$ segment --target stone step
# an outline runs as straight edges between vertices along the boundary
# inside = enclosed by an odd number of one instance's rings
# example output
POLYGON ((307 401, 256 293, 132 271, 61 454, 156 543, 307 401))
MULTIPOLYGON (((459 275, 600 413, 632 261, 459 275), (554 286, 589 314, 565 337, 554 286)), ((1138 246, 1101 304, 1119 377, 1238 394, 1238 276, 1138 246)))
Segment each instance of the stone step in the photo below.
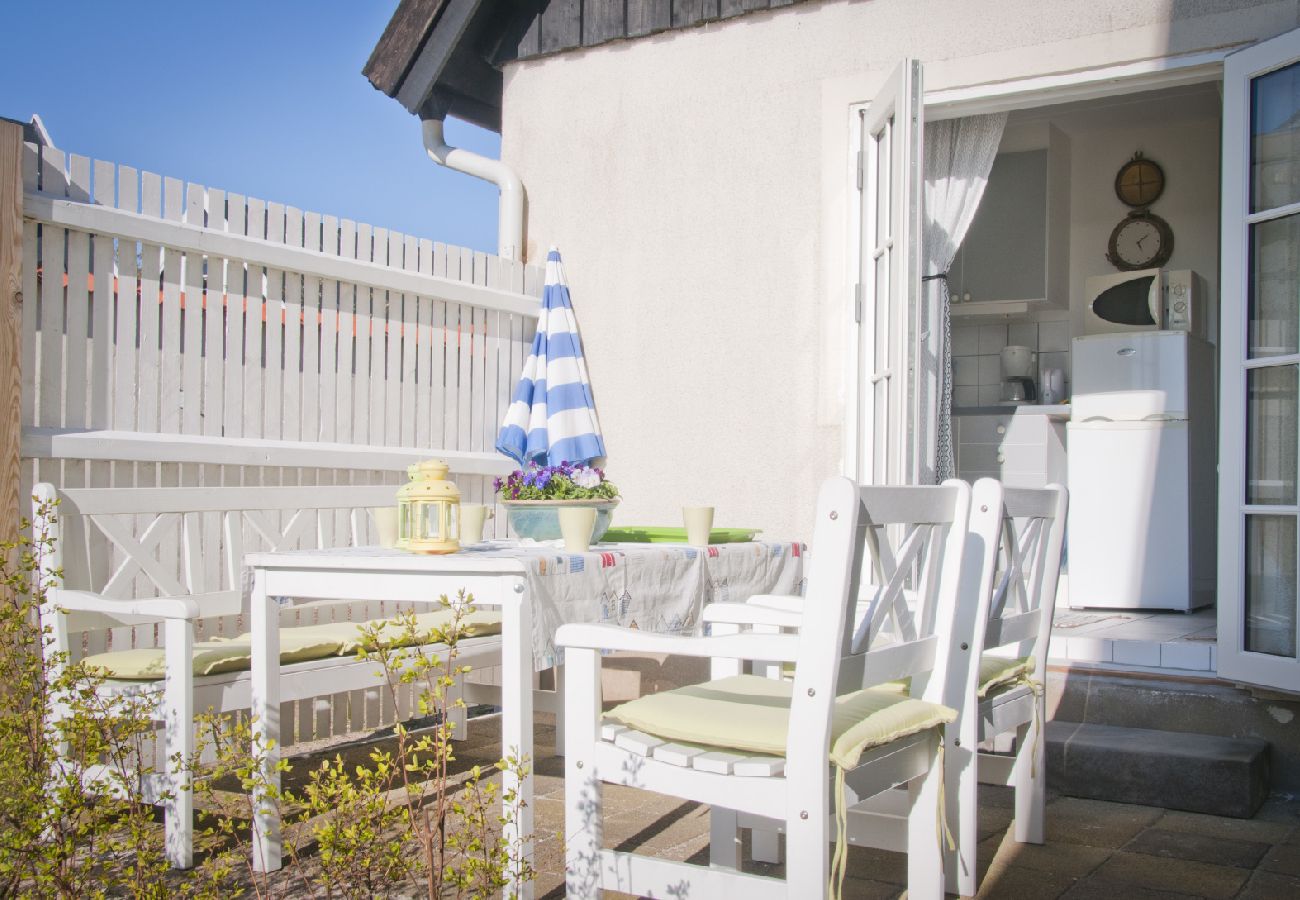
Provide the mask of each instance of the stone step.
POLYGON ((1051 720, 1046 728, 1049 788, 1070 796, 1245 818, 1251 817, 1265 800, 1269 789, 1269 745, 1263 740, 1051 720))

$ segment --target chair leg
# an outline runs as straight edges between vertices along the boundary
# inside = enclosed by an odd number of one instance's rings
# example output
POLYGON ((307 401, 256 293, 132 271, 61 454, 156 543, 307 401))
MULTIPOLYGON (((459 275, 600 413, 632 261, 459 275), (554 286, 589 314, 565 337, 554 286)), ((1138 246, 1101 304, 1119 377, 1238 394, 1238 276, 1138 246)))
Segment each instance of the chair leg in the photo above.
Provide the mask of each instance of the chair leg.
POLYGON ((1035 701, 1039 706, 1034 720, 1022 729, 1014 772, 1015 811, 1014 830, 1015 839, 1022 843, 1042 844, 1045 840, 1045 819, 1046 743, 1040 731, 1041 725, 1045 720, 1045 699, 1040 695, 1035 701))
POLYGON ((602 894, 601 855, 603 836, 602 784, 596 764, 594 750, 598 739, 601 691, 599 659, 595 651, 569 647, 567 662, 571 669, 565 682, 563 711, 559 714, 574 717, 565 733, 565 805, 566 887, 568 900, 599 900, 602 894))
POLYGON ((974 734, 962 736, 962 747, 949 742, 944 756, 945 768, 946 817, 948 826, 953 829, 956 845, 955 852, 944 852, 946 884, 962 897, 975 896, 977 889, 978 799, 978 752, 974 734))
POLYGON ((188 869, 193 866, 193 796, 184 769, 176 769, 172 757, 178 757, 181 765, 188 765, 193 755, 195 746, 193 704, 192 659, 193 629, 191 622, 172 619, 165 622, 164 741, 167 758, 157 764, 166 767, 163 779, 169 795, 165 802, 164 822, 166 859, 173 868, 188 869))
POLYGON ((741 862, 741 839, 736 810, 713 806, 710 810, 710 864, 712 867, 739 870, 741 862))
POLYGON ((754 861, 775 864, 781 863, 782 859, 779 830, 773 828, 754 827, 751 831, 751 854, 754 861))
POLYGON ((807 809, 790 809, 786 822, 786 874, 787 896, 791 898, 825 897, 830 877, 830 853, 833 836, 830 832, 831 810, 824 781, 816 786, 808 786, 807 790, 793 789, 790 796, 807 798, 807 809))
POLYGON ((931 737, 930 765, 927 773, 909 784, 909 801, 907 853, 908 859, 908 897, 912 900, 942 900, 944 893, 944 869, 942 839, 940 832, 939 808, 940 790, 943 768, 940 764, 939 745, 940 737, 936 734, 931 737))
POLYGON ((565 679, 565 666, 561 664, 553 667, 555 699, 562 702, 557 702, 557 711, 554 717, 554 744, 558 756, 565 752, 565 720, 563 703, 565 679))

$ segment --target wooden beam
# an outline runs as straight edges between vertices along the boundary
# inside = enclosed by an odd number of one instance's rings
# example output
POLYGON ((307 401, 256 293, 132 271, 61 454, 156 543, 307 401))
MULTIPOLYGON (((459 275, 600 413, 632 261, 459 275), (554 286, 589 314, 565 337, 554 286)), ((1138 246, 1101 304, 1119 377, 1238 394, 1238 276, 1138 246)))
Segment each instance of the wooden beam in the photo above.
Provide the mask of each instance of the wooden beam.
POLYGON ((479 6, 480 0, 448 0, 443 11, 399 87, 396 98, 408 111, 418 115, 421 104, 438 83, 439 78, 465 33, 479 6))
POLYGON ((161 220, 153 217, 33 192, 25 198, 28 217, 75 230, 165 246, 180 251, 238 260, 282 270, 306 272, 336 280, 478 306, 536 318, 541 307, 538 300, 507 291, 427 274, 394 269, 384 266, 185 223, 161 220))
POLYGON ((506 475, 516 467, 513 461, 498 453, 426 448, 370 446, 353 444, 116 431, 79 431, 74 429, 30 427, 22 430, 22 455, 30 458, 211 464, 249 466, 404 471, 407 466, 431 457, 445 460, 456 474, 506 475))
POLYGON ((391 97, 395 97, 405 75, 409 71, 434 23, 445 4, 445 0, 402 0, 373 50, 362 71, 375 88, 391 97))
POLYGON ((20 364, 22 285, 23 188, 21 171, 23 130, 21 125, 3 121, 0 125, 0 540, 8 541, 16 537, 20 507, 20 473, 21 379, 20 364))

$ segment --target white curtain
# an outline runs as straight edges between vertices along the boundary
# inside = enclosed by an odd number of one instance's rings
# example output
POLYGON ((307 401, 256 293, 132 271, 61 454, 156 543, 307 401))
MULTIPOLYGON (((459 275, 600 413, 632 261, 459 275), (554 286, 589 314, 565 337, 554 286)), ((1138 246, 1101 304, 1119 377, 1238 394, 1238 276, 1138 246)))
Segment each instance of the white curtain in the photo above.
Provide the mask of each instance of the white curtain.
POLYGON ((923 316, 918 406, 922 420, 918 425, 918 436, 922 441, 920 483, 942 480, 955 475, 951 435, 951 399, 952 391, 949 293, 945 276, 966 234, 982 198, 1007 119, 1004 113, 939 121, 925 125, 924 144, 925 181, 923 199, 923 316))

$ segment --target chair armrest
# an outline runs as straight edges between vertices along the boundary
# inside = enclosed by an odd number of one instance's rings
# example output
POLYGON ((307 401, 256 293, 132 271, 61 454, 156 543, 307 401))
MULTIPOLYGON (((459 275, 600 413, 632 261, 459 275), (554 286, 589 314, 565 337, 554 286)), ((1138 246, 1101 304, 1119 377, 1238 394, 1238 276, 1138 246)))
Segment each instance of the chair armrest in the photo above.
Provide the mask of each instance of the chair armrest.
POLYGON ((124 600, 109 598, 86 591, 60 589, 53 593, 49 604, 55 608, 71 611, 96 612, 111 615, 128 615, 170 619, 194 620, 200 618, 202 614, 194 597, 149 598, 124 600))
POLYGON ((573 623, 561 626, 556 633, 556 643, 559 647, 604 650, 620 650, 647 653, 658 653, 705 658, 717 657, 792 662, 797 660, 799 636, 780 634, 745 634, 703 637, 692 637, 657 634, 610 625, 573 623))
POLYGON ((752 603, 715 603, 704 607, 702 614, 703 621, 710 623, 723 623, 739 625, 763 625, 793 628, 798 628, 802 621, 802 614, 752 603))
POLYGON ((794 613, 802 613, 806 600, 803 596, 795 595, 777 595, 759 594, 750 596, 746 602, 751 605, 772 609, 783 610, 794 613))

